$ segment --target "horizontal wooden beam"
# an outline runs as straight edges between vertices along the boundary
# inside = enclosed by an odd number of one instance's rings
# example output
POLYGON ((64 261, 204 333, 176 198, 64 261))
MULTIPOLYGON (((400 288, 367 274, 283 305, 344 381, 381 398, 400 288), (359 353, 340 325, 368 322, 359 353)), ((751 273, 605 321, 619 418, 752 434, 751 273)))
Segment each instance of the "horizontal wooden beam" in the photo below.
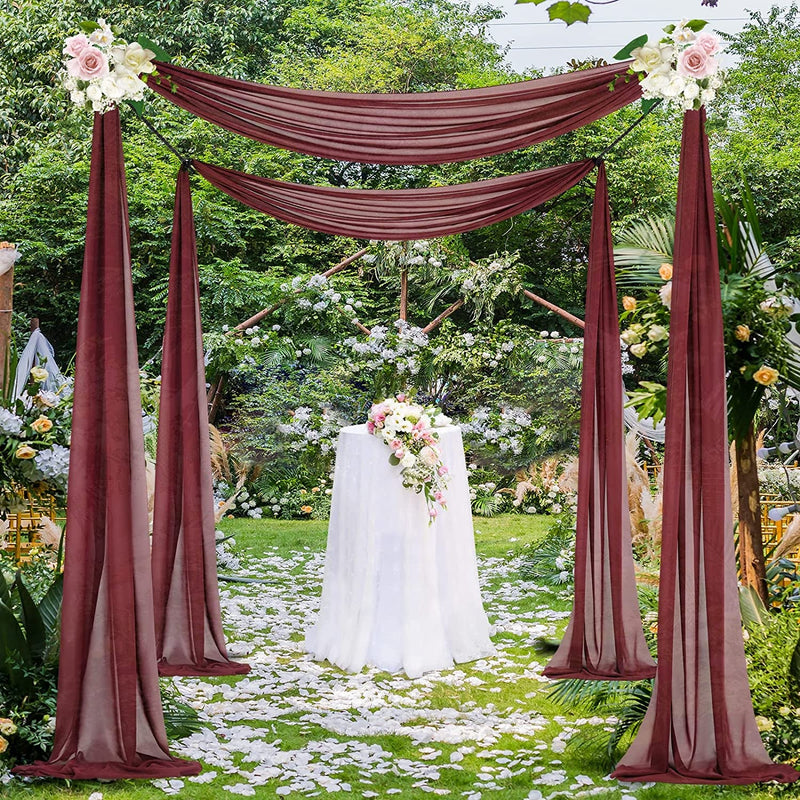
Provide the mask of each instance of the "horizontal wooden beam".
POLYGON ((580 328, 585 330, 585 322, 572 314, 535 294, 527 289, 523 289, 523 294, 530 299, 580 328))

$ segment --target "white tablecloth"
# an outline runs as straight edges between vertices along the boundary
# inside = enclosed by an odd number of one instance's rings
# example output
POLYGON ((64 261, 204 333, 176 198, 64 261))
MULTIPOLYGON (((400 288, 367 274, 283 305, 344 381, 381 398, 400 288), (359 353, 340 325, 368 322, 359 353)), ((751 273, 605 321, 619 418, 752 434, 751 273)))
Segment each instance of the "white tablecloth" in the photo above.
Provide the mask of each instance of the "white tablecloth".
POLYGON ((441 457, 451 474, 446 497, 447 507, 430 526, 424 496, 402 486, 399 468, 389 465, 389 448, 360 425, 343 428, 339 436, 321 607, 316 623, 306 633, 305 647, 317 660, 328 660, 343 669, 358 672, 367 664, 391 672, 403 671, 411 677, 490 655, 494 652, 479 589, 468 483, 460 428, 450 426, 439 429, 441 457))

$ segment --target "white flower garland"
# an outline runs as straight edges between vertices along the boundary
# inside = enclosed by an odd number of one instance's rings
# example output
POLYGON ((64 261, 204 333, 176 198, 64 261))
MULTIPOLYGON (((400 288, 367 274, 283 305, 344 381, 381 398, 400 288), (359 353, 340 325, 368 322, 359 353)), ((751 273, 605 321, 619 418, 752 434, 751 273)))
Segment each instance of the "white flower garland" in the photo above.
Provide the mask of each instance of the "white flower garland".
POLYGON ((78 106, 103 114, 123 101, 142 101, 146 84, 139 75, 154 73, 155 67, 152 61, 156 54, 138 42, 126 43, 102 18, 95 22, 83 22, 80 27, 86 32, 66 38, 63 50, 65 56, 61 84, 70 94, 71 101, 78 106))
POLYGON ((696 110, 714 100, 717 89, 723 84, 723 75, 716 56, 722 48, 719 38, 712 33, 703 30, 707 24, 704 20, 684 20, 679 23, 664 28, 666 36, 657 41, 649 40, 632 50, 630 54, 634 60, 630 70, 636 73, 643 73, 641 88, 645 99, 659 99, 669 104, 675 104, 686 110, 696 110))

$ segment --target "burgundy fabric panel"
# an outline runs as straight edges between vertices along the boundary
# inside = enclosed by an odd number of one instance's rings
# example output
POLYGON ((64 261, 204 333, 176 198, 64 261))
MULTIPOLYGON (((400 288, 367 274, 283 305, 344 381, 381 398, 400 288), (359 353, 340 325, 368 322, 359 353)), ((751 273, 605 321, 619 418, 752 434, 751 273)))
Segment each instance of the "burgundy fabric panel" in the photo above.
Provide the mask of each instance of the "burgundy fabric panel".
POLYGON ((623 422, 623 392, 618 313, 607 184, 605 165, 599 166, 593 214, 588 274, 583 367, 575 570, 575 597, 572 616, 562 643, 543 673, 549 678, 636 680, 653 676, 656 670, 644 637, 638 603, 632 554, 623 422))
POLYGON ((730 497, 723 332, 715 218, 708 144, 705 132, 705 109, 685 114, 679 179, 668 376, 667 417, 659 613, 658 668, 653 697, 638 735, 612 775, 622 780, 685 783, 745 784, 773 780, 791 782, 799 777, 792 767, 772 763, 763 746, 755 723, 747 677, 738 597, 730 497))
POLYGON ((157 61, 158 76, 148 77, 149 87, 171 102, 212 123, 261 142, 294 151, 338 160, 400 165, 448 163, 511 151, 554 138, 597 120, 641 98, 639 79, 628 73, 629 61, 535 80, 475 89, 405 94, 363 94, 317 91, 272 86, 221 77, 157 61))
POLYGON ((164 727, 156 660, 144 452, 134 314, 125 174, 118 111, 95 115, 86 241, 78 332, 65 562, 58 698, 54 749, 49 761, 14 768, 17 775, 74 778, 166 777, 199 773, 199 763, 170 758, 164 727))
POLYGON ((268 179, 198 162, 192 164, 206 180, 238 201, 281 220, 325 233, 363 239, 398 241, 443 236, 480 228, 525 212, 561 194, 579 182, 595 168, 592 159, 580 162, 478 182, 422 189, 370 190, 304 185, 268 179))
POLYGON ((168 299, 163 349, 154 507, 152 564, 157 656, 161 675, 204 675, 245 674, 250 666, 228 659, 221 619, 217 574, 212 478, 199 297, 199 281, 193 211, 188 169, 182 168, 178 174, 174 211, 168 299))

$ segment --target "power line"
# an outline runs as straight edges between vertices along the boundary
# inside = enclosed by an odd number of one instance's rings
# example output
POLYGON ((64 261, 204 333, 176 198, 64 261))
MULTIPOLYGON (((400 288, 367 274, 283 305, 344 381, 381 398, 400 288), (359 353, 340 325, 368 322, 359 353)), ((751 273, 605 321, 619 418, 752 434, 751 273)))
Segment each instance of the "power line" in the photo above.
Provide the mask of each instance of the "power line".
MULTIPOLYGON (((647 19, 645 20, 597 20, 590 23, 592 26, 606 24, 646 24, 669 23, 674 23, 674 19, 647 19)), ((487 25, 494 26, 552 26, 553 22, 526 22, 488 22, 487 25)), ((744 21, 750 17, 739 17, 737 18, 718 18, 714 20, 709 20, 709 24, 713 25, 715 22, 744 21)))

